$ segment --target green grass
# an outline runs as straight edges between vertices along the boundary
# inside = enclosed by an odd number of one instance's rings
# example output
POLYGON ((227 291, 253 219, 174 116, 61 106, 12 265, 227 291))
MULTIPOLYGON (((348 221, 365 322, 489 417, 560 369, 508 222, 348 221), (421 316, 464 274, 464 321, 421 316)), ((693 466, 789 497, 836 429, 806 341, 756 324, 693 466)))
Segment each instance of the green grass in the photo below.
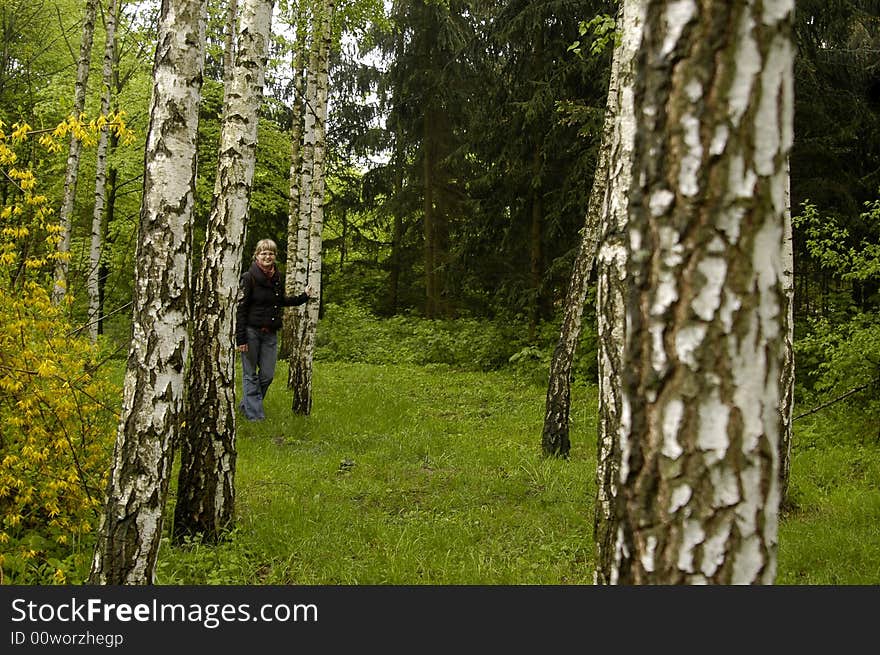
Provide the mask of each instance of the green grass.
POLYGON ((795 508, 783 515, 780 528, 779 569, 778 584, 808 584, 821 585, 880 584, 880 442, 877 427, 842 404, 795 424, 790 497, 795 508))
MULTIPOLYGON (((292 416, 285 369, 281 366, 267 400, 268 420, 255 424, 241 422, 238 440, 237 495, 238 524, 230 540, 218 547, 162 545, 157 580, 161 584, 592 584, 594 551, 592 532, 595 480, 596 388, 578 384, 573 389, 570 459, 546 459, 539 452, 545 389, 508 373, 457 372, 446 367, 394 366, 318 361, 314 369, 313 410, 309 417, 292 416)), ((783 516, 780 527, 779 584, 880 584, 880 446, 875 443, 829 443, 821 436, 830 426, 812 421, 796 431, 792 479, 794 510, 783 516)))
POLYGON ((444 367, 388 366, 318 362, 314 371, 312 415, 305 417, 292 416, 285 369, 281 367, 267 399, 267 421, 255 424, 242 422, 238 439, 237 496, 238 526, 231 542, 216 548, 172 548, 164 542, 158 579, 159 583, 300 584, 584 584, 592 582, 592 502, 595 468, 595 391, 575 386, 571 457, 567 461, 543 458, 539 449, 545 391, 505 373, 460 373, 444 367))

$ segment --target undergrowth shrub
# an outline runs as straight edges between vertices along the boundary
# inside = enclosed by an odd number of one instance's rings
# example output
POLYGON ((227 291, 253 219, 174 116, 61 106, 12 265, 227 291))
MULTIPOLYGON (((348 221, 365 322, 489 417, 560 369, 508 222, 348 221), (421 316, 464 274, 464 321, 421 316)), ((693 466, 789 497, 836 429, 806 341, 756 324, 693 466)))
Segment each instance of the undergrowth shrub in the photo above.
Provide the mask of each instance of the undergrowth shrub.
POLYGON ((847 288, 825 316, 808 321, 806 332, 795 341, 798 400, 807 404, 828 403, 844 400, 862 414, 867 424, 874 426, 874 436, 880 438, 876 427, 880 422, 880 316, 877 311, 880 296, 876 290, 880 284, 880 199, 865 203, 865 211, 859 215, 858 235, 834 215, 821 214, 814 205, 804 202, 802 213, 793 218, 793 225, 803 232, 807 253, 821 268, 847 288))
POLYGON ((120 391, 95 374, 96 348, 86 339, 72 337, 61 307, 52 303, 45 289, 29 281, 18 293, 0 290, 0 410, 0 563, 5 582, 32 584, 78 582, 76 572, 90 554, 91 536, 102 503, 117 417, 112 409, 120 391))
POLYGON ((0 167, 14 186, 0 212, 0 575, 3 583, 22 584, 78 583, 91 555, 93 530, 97 527, 118 417, 115 408, 121 392, 99 372, 98 347, 73 332, 67 315, 72 296, 54 302, 50 297, 53 264, 69 256, 56 248, 63 231, 54 219, 46 197, 36 194, 36 179, 29 169, 17 169, 14 145, 26 139, 29 127, 17 124, 8 138, 0 122, 0 167))
MULTIPOLYGON (((803 402, 811 405, 843 398, 860 411, 869 425, 880 426, 880 318, 877 314, 859 313, 843 324, 833 325, 826 319, 818 319, 812 323, 810 332, 795 342, 795 350, 798 364, 803 370, 801 387, 799 391, 803 402)), ((875 426, 875 436, 880 438, 875 426)))
MULTIPOLYGON (((551 356, 558 337, 558 324, 544 323, 533 341, 529 341, 527 325, 510 322, 504 323, 468 318, 433 320, 407 315, 379 318, 363 307, 351 304, 342 305, 328 304, 318 326, 315 359, 383 364, 444 365, 460 370, 481 371, 507 369, 536 384, 545 384, 551 356)), ((591 381, 595 379, 595 330, 588 325, 583 328, 573 375, 591 381)))

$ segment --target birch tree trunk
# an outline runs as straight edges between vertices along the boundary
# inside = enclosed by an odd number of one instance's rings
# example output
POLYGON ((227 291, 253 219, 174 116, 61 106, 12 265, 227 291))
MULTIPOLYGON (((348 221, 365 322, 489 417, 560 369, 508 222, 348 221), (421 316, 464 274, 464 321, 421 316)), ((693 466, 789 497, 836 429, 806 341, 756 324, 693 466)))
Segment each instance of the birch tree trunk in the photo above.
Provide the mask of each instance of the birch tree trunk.
MULTIPOLYGON (((602 140, 587 209, 585 223, 580 232, 580 240, 566 297, 558 341, 551 360, 545 406, 545 415, 542 434, 542 450, 545 455, 567 457, 570 451, 569 433, 571 396, 571 371, 582 324, 583 307, 588 289, 589 276, 593 266, 603 214, 606 210, 605 199, 609 173, 608 163, 619 107, 618 93, 622 48, 619 44, 613 55, 604 119, 602 140)), ((622 21, 623 13, 621 4, 617 19, 619 30, 626 28, 622 21)))
MULTIPOLYGON (((106 223, 105 218, 107 158, 109 139, 109 127, 104 127, 100 132, 97 148, 94 203, 92 220, 88 285, 89 303, 89 333, 93 343, 97 341, 102 313, 101 275, 102 269, 101 263, 106 223)), ((102 67, 101 115, 106 116, 110 113, 113 79, 113 71, 115 63, 115 35, 118 0, 109 0, 105 23, 106 36, 102 67)))
MULTIPOLYGON (((67 291, 67 276, 69 265, 71 221, 75 201, 79 162, 82 145, 80 139, 72 132, 70 137, 65 176, 63 200, 59 213, 59 220, 62 227, 61 240, 57 246, 60 256, 56 262, 54 273, 53 302, 57 304, 63 300, 67 291)), ((77 120, 84 111, 92 48, 98 0, 87 0, 83 22, 82 35, 78 58, 72 114, 77 120)))
POLYGON ((218 163, 212 210, 207 226, 195 296, 193 314, 192 357, 186 392, 186 423, 183 434, 173 530, 173 538, 177 543, 199 534, 207 542, 217 542, 234 520, 236 452, 235 435, 235 315, 248 207, 255 166, 258 121, 270 35, 273 0, 241 0, 233 69, 225 94, 218 163))
POLYGON ((143 194, 135 261, 132 338, 125 377, 123 404, 103 516, 89 578, 91 584, 128 585, 152 583, 163 524, 163 513, 172 469, 173 453, 183 420, 183 376, 189 349, 187 334, 189 298, 188 288, 191 250, 191 223, 194 200, 198 114, 204 60, 205 8, 203 0, 163 0, 160 10, 149 127, 146 142, 143 194))
POLYGON ((791 463, 792 428, 794 400, 795 360, 793 347, 794 337, 794 254, 790 194, 790 168, 787 164, 783 245, 783 279, 786 301, 784 339, 784 356, 781 375, 782 393, 782 401, 780 407, 780 443, 779 454, 780 462, 779 469, 780 503, 782 508, 787 505, 791 463))
POLYGON ((301 339, 297 345, 293 376, 294 376, 292 409, 295 414, 309 415, 312 404, 312 377, 314 346, 319 314, 321 290, 323 213, 325 185, 324 172, 326 124, 328 107, 329 59, 332 35, 331 31, 334 0, 325 0, 321 14, 321 27, 319 31, 318 64, 316 72, 316 90, 313 151, 308 240, 308 267, 307 286, 311 287, 312 292, 302 318, 301 339))
POLYGON ((597 256, 597 308, 599 402, 598 414, 596 498, 594 518, 594 537, 597 557, 596 583, 608 584, 606 573, 612 565, 617 528, 616 507, 620 466, 620 434, 622 410, 622 381, 624 362, 626 271, 627 252, 626 236, 631 178, 631 161, 636 130, 633 99, 636 57, 641 43, 646 4, 644 0, 624 0, 619 10, 621 40, 614 53, 617 83, 609 88, 616 109, 608 154, 608 163, 597 256))
MULTIPOLYGON (((309 273, 309 231, 311 216, 316 129, 317 86, 320 49, 321 12, 317 11, 312 15, 311 36, 307 68, 305 72, 305 91, 303 106, 301 149, 297 151, 299 158, 298 184, 291 183, 291 212, 288 225, 288 275, 293 275, 294 291, 306 286, 309 273), (290 244, 291 230, 295 236, 295 244, 290 244), (295 215, 293 202, 298 202, 295 215)), ((309 413, 297 402, 296 389, 304 389, 306 373, 302 364, 302 349, 305 337, 307 305, 293 307, 286 315, 289 326, 290 346, 288 361, 288 387, 294 394, 293 412, 303 414, 309 413)))
POLYGON ((620 436, 620 522, 613 566, 603 577, 619 584, 771 584, 775 580, 779 498, 779 417, 786 303, 783 264, 786 164, 792 141, 793 95, 792 0, 650 0, 647 7, 635 96, 635 115, 640 128, 634 150, 628 233, 625 364, 620 436))
MULTIPOLYGON (((307 110, 304 93, 304 68, 308 39, 307 23, 304 17, 303 3, 299 3, 297 9, 295 52, 292 65, 294 85, 294 100, 291 110, 292 117, 291 136, 291 160, 289 178, 289 213, 287 231, 287 267, 285 275, 285 290, 288 295, 299 295, 305 288, 307 280, 308 223, 301 220, 300 208, 301 194, 303 123, 307 110)), ((283 322, 280 356, 288 360, 288 388, 293 389, 293 375, 299 320, 304 310, 301 306, 285 308, 285 318, 283 322)))

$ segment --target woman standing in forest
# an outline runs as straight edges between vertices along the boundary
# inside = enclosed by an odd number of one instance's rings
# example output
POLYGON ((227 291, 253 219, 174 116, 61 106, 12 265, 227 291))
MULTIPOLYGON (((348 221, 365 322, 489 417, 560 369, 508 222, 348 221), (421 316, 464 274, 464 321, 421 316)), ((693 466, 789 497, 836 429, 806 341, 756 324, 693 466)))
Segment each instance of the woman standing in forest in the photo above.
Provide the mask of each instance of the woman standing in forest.
POLYGON ((239 406, 247 419, 251 421, 265 420, 263 400, 274 376, 277 359, 277 331, 282 325, 283 307, 301 305, 309 300, 310 288, 296 296, 286 296, 282 280, 275 263, 277 245, 272 239, 262 239, 257 243, 250 268, 241 276, 236 315, 236 338, 237 350, 242 353, 243 387, 243 396, 239 406))

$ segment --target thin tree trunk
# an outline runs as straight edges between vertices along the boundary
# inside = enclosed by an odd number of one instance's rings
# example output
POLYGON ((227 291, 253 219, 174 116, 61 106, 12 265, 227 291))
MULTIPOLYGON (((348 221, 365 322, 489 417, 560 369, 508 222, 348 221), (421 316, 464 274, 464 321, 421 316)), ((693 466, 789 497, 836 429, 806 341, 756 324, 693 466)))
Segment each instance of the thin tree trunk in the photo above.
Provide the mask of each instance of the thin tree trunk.
MULTIPOLYGON (((570 451, 569 431, 571 395, 571 371, 582 324, 583 306, 587 295, 589 278, 595 257, 603 215, 606 210, 605 200, 609 174, 608 163, 618 117, 620 103, 618 95, 620 60, 623 53, 621 45, 614 52, 605 111, 602 140, 587 209, 585 223, 580 232, 580 241, 573 267, 565 302, 559 336, 551 362, 545 405, 545 415, 542 434, 542 450, 545 455, 567 457, 570 451)), ((622 14, 622 8, 618 16, 619 27, 622 14)))
POLYGON ((404 234, 402 198, 403 186, 403 163, 402 156, 398 151, 398 156, 395 160, 394 180, 393 225, 391 253, 391 268, 389 278, 389 313, 393 315, 397 312, 399 302, 401 269, 402 265, 401 254, 404 234))
POLYGON ((607 160, 607 179, 600 219, 598 252, 596 256, 597 278, 597 314, 599 402, 598 409, 596 495, 594 518, 594 536, 597 557, 596 582, 601 585, 611 582, 605 574, 612 567, 617 529, 617 514, 616 507, 620 467, 620 433, 622 416, 622 379, 624 368, 626 269, 627 253, 626 236, 631 178, 631 162, 636 130, 633 100, 636 58, 641 42, 645 16, 644 0, 624 0, 619 9, 621 40, 615 51, 612 74, 617 76, 615 83, 609 86, 609 104, 614 104, 615 114, 607 160))
POLYGON ((794 336, 794 251, 790 195, 790 169, 787 165, 783 243, 783 280, 785 295, 784 355, 781 374, 782 400, 780 407, 780 424, 779 472, 780 502, 783 507, 787 506, 791 463, 792 428, 794 400, 795 360, 793 347, 794 336))
MULTIPOLYGON (((109 226, 113 224, 115 217, 116 200, 118 189, 118 169, 112 165, 108 167, 106 187, 106 198, 104 226, 105 230, 102 238, 103 248, 109 248, 112 244, 108 243, 109 235, 109 226)), ((109 274, 109 267, 103 257, 99 266, 98 283, 99 301, 98 305, 97 326, 98 334, 103 334, 104 328, 106 297, 106 287, 109 274)), ((114 133, 109 136, 108 153, 115 152, 118 142, 118 136, 114 133)))
MULTIPOLYGON (((58 258, 55 265, 54 278, 55 282, 52 297, 53 301, 57 304, 63 300, 67 291, 71 225, 76 193, 79 161, 82 145, 80 139, 72 132, 70 137, 65 176, 63 199, 59 214, 59 220, 62 226, 61 239, 57 246, 58 258)), ((72 114, 78 120, 84 111, 92 48, 98 0, 87 0, 85 10, 78 62, 72 114)))
POLYGON ((614 564, 603 577, 621 584, 772 584, 775 580, 779 498, 778 469, 782 362, 784 350, 786 297, 783 268, 786 163, 792 142, 793 94, 792 0, 704 0, 700 5, 672 0, 648 1, 635 96, 635 112, 640 130, 634 149, 628 230, 625 362, 620 438, 619 522, 614 564))
POLYGON ((236 455, 235 432, 235 313, 245 235, 246 219, 255 167, 259 113, 263 89, 265 64, 268 55, 273 0, 241 0, 233 69, 226 88, 213 207, 207 226, 194 302, 192 348, 192 358, 186 396, 187 418, 183 434, 172 539, 177 542, 200 534, 205 541, 217 542, 234 521, 236 455))
POLYGON ((224 42, 223 65, 224 101, 229 88, 233 82, 236 70, 235 65, 237 50, 237 43, 236 36, 238 32, 238 25, 239 13, 238 0, 228 0, 227 9, 227 15, 226 32, 224 42))
POLYGON ((435 121, 429 111, 425 117, 423 140, 423 215, 425 286, 425 316, 430 319, 437 317, 438 295, 436 273, 437 264, 436 260, 435 213, 434 191, 435 153, 434 141, 432 128, 435 121))
POLYGON ((192 239, 191 224, 194 202, 198 113, 204 60, 205 8, 203 0, 167 0, 161 5, 149 127, 147 134, 143 194, 136 253, 132 339, 125 378, 123 403, 104 511, 89 578, 91 584, 126 585, 149 584, 153 582, 175 447, 183 420, 183 378, 189 347, 187 334, 189 299, 188 286, 192 239))
POLYGON ((313 153, 308 242, 308 271, 307 284, 311 289, 311 295, 302 317, 301 338, 297 346, 292 406, 293 412, 300 415, 309 415, 312 405, 312 378, 314 345, 319 315, 321 291, 323 214, 325 186, 324 166, 326 147, 326 127, 328 106, 329 60, 332 36, 332 17, 334 9, 334 0, 325 0, 321 11, 321 27, 317 32, 320 36, 315 81, 315 111, 313 137, 314 148, 313 153))
MULTIPOLYGON (((303 126, 298 195, 295 260, 294 271, 294 290, 298 282, 306 286, 309 273, 309 232, 311 217, 316 129, 317 88, 320 48, 320 14, 313 14, 311 29, 311 39, 307 69, 305 73, 305 86, 303 126)), ((306 326, 306 305, 300 305, 287 315, 290 324, 291 346, 289 355, 288 386, 296 395, 296 388, 304 389, 307 383, 304 377, 306 373, 302 366, 301 350, 303 346, 306 326)), ((293 224, 293 216, 290 216, 288 238, 293 224)), ((293 411, 298 413, 296 399, 293 404, 293 411)))
MULTIPOLYGON (((90 255, 90 263, 88 283, 89 305, 89 326, 90 336, 93 343, 97 341, 103 308, 101 294, 102 253, 106 228, 105 218, 107 155, 109 144, 109 127, 104 127, 100 132, 96 155, 95 196, 92 221, 90 255)), ((110 113, 112 95, 113 73, 116 58, 115 35, 118 0, 109 0, 105 23, 106 36, 102 69, 102 82, 101 115, 106 116, 110 113)))
MULTIPOLYGON (((294 82, 294 100, 291 110, 291 161, 289 175, 289 210, 287 232, 287 266, 285 276, 285 286, 287 295, 297 295, 303 291, 306 285, 308 236, 307 223, 303 224, 299 210, 301 197, 303 122, 307 110, 304 94, 304 63, 308 33, 307 25, 301 3, 299 3, 296 27, 296 42, 292 70, 294 82)), ((293 387, 292 358, 297 340, 299 318, 303 311, 301 307, 286 307, 282 330, 281 348, 279 356, 288 360, 288 389, 293 387)))
MULTIPOLYGON (((543 260, 543 191, 542 184, 532 185, 529 224, 529 280, 530 292, 529 324, 528 329, 529 341, 533 343, 536 337, 539 320, 541 312, 540 306, 543 260)), ((533 155, 534 178, 539 178, 542 158, 540 146, 535 145, 533 155)))

